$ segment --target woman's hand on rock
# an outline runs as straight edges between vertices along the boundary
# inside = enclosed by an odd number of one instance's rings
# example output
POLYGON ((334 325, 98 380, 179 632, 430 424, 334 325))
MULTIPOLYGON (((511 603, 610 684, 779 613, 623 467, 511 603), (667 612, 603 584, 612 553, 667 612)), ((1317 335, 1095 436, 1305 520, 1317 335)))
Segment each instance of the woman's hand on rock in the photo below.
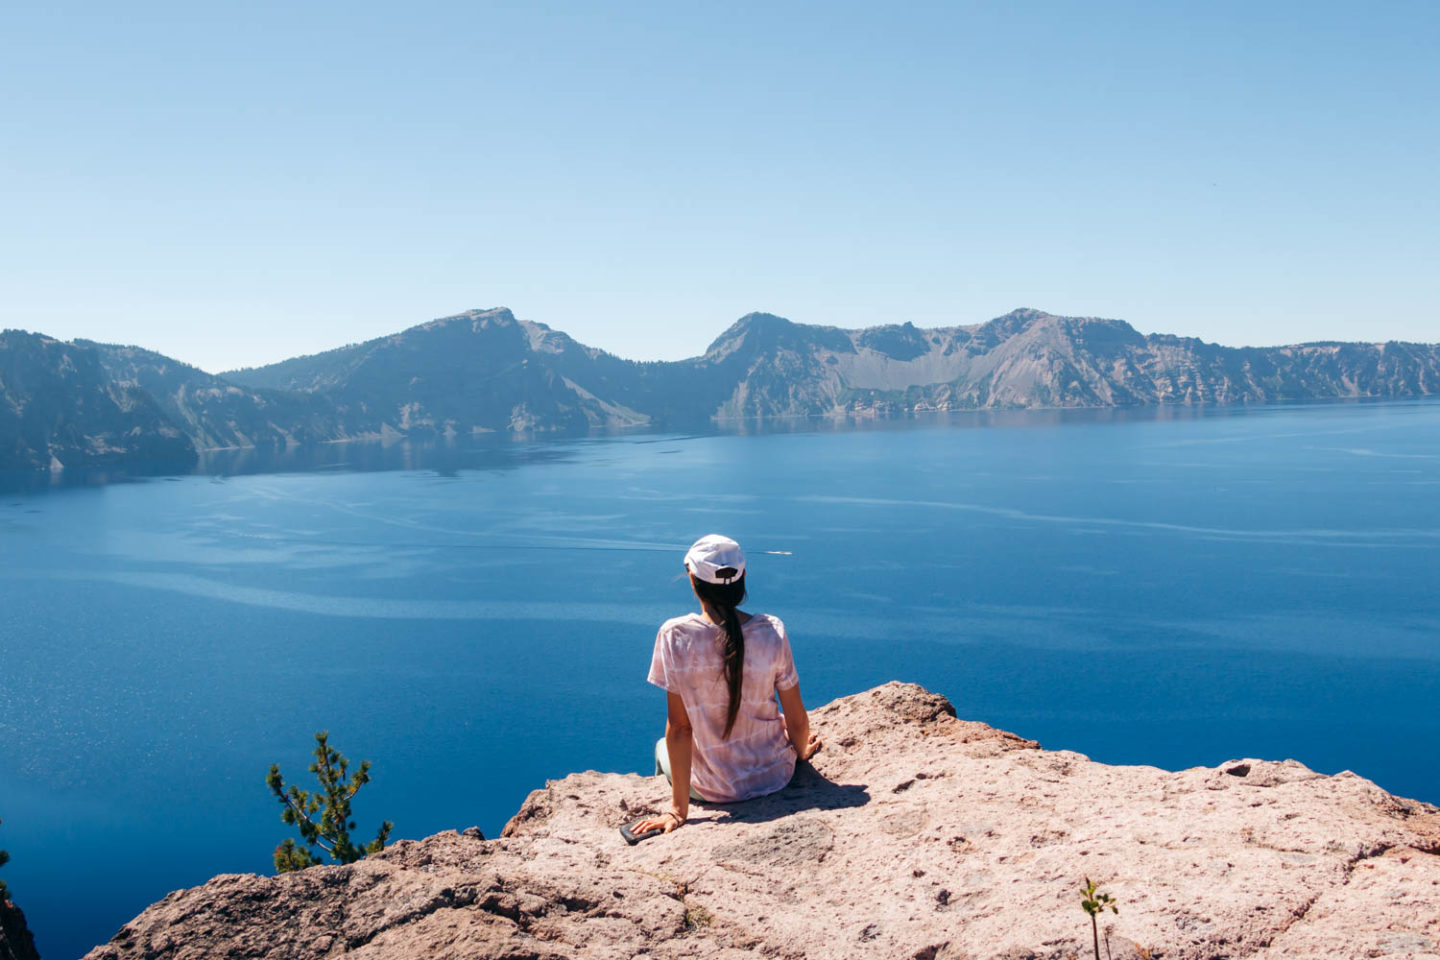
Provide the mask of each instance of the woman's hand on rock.
POLYGON ((809 737, 806 745, 799 755, 800 759, 808 760, 822 748, 822 742, 818 736, 812 733, 809 737))
POLYGON ((636 834, 645 833, 655 829, 659 829, 668 834, 685 822, 685 818, 672 811, 659 816, 638 822, 633 829, 636 834))

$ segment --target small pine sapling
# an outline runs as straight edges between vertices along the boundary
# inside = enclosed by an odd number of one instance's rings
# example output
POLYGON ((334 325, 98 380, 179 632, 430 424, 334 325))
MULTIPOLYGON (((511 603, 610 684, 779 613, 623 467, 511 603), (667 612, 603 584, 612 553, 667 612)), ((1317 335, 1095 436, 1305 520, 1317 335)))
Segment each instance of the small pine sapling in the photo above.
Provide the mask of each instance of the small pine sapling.
MULTIPOLYGON (((1098 892, 1096 885, 1087 875, 1082 891, 1083 896, 1082 907, 1089 916, 1092 924, 1092 938, 1095 960, 1100 960, 1099 948, 1098 925, 1097 916, 1107 909, 1118 916, 1118 907, 1112 897, 1108 894, 1098 892)), ((1108 934, 1107 936, 1107 953, 1108 951, 1108 934)))
POLYGON ((349 832, 357 826, 351 819, 351 800, 363 785, 369 782, 370 761, 362 761, 353 778, 348 771, 348 760, 328 743, 328 730, 315 733, 315 762, 310 764, 309 771, 317 776, 320 788, 312 792, 285 783, 277 764, 272 764, 266 783, 282 806, 281 821, 298 829, 303 845, 299 845, 291 838, 286 839, 274 850, 274 864, 278 873, 292 872, 323 863, 325 854, 335 863, 348 864, 383 849, 393 828, 393 822, 383 821, 373 841, 360 848, 351 841, 349 832))

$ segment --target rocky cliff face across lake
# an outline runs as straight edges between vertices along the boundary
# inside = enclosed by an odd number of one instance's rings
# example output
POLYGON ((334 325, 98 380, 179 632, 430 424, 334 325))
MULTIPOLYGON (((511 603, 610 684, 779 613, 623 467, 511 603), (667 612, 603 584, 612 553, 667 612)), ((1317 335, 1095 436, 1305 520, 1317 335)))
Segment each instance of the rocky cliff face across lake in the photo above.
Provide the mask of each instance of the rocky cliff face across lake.
POLYGON ((893 324, 857 330, 799 324, 764 312, 746 315, 721 334, 701 356, 674 362, 636 363, 578 343, 565 334, 498 309, 466 311, 364 343, 216 376, 147 350, 78 340, 68 344, 25 331, 0 331, 0 467, 48 468, 195 458, 197 449, 271 447, 353 439, 446 438, 484 433, 524 433, 641 427, 689 428, 715 420, 894 417, 929 411, 1292 401, 1351 398, 1402 398, 1440 394, 1440 344, 1317 343, 1269 348, 1228 348, 1181 336, 1143 335, 1121 320, 1062 317, 1024 308, 984 323, 935 329, 893 324))
POLYGON ((691 821, 675 833, 629 847, 616 825, 665 808, 669 792, 663 778, 589 772, 573 774, 532 793, 498 840, 455 832, 399 843, 359 863, 274 877, 226 875, 156 903, 89 955, 89 960, 214 957, 313 960, 320 958, 742 958, 1054 958, 1091 956, 1091 930, 1078 890, 1087 875, 1117 899, 1119 913, 1102 916, 1102 955, 1120 958, 1440 957, 1440 808, 1395 797, 1354 774, 1320 775, 1293 761, 1238 760, 1184 771, 1108 766, 957 717, 948 700, 913 685, 893 683, 825 705, 811 716, 826 746, 783 792, 742 805, 693 805, 691 821))

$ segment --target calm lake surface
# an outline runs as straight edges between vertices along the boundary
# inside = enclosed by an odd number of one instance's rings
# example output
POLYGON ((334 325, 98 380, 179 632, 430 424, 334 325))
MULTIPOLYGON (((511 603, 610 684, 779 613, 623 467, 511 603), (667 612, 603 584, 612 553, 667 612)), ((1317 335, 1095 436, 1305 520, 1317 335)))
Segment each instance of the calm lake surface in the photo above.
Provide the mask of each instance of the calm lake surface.
POLYGON ((960 714, 1105 761, 1180 768, 1242 757, 1293 758, 1327 774, 1349 768, 1400 794, 1440 803, 1440 403, 1421 403, 978 416, 866 429, 691 437, 656 435, 527 443, 499 440, 439 449, 342 445, 280 457, 216 456, 205 474, 32 490, 15 481, 0 503, 0 843, 14 858, 3 871, 48 960, 77 957, 154 899, 222 872, 271 872, 270 851, 287 833, 263 781, 270 762, 301 780, 317 729, 354 760, 372 759, 374 780, 356 799, 360 834, 391 818, 397 839, 476 824, 493 837, 529 791, 577 769, 650 772, 652 743, 663 731, 664 695, 644 683, 657 624, 693 607, 680 559, 690 541, 712 530, 737 537, 751 555, 751 608, 786 620, 809 706, 898 678, 947 694, 960 714))

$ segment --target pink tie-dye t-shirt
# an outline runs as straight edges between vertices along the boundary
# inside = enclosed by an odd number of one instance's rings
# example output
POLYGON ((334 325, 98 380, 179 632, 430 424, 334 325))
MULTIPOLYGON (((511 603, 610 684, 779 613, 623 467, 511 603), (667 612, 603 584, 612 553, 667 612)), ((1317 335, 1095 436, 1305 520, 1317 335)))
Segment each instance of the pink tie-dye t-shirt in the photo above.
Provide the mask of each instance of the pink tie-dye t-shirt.
POLYGON ((648 681, 683 698, 693 731, 692 787, 699 795, 713 802, 732 802, 769 794, 784 787, 793 775, 796 759, 775 694, 799 685, 790 645, 780 618, 757 614, 742 625, 745 647, 740 708, 729 738, 722 738, 728 708, 728 692, 722 671, 723 630, 699 614, 694 613, 664 622, 657 635, 648 681))

